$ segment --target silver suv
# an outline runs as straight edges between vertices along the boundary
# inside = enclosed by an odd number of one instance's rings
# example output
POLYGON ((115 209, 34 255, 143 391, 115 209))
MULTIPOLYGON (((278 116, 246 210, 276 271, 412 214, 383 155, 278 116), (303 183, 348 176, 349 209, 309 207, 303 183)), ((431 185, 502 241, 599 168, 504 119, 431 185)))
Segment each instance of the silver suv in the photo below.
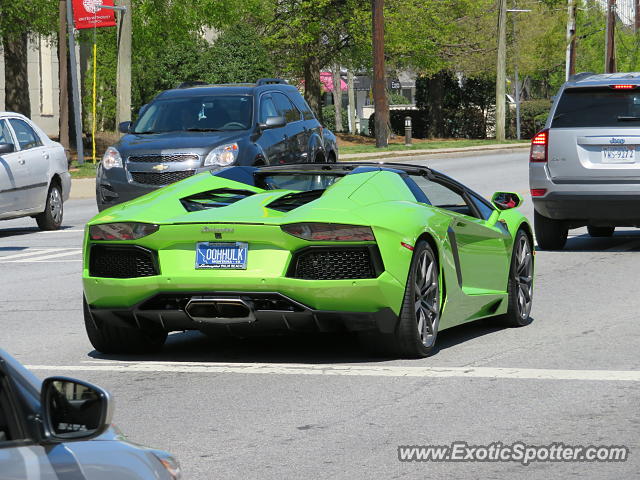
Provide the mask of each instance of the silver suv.
POLYGON ((582 73, 576 75, 563 85, 555 98, 545 126, 532 140, 530 155, 530 188, 535 210, 534 221, 537 244, 544 249, 562 249, 566 242, 568 230, 585 226, 592 237, 610 237, 617 226, 640 227, 640 154, 637 150, 640 145, 640 73, 593 74, 582 73))

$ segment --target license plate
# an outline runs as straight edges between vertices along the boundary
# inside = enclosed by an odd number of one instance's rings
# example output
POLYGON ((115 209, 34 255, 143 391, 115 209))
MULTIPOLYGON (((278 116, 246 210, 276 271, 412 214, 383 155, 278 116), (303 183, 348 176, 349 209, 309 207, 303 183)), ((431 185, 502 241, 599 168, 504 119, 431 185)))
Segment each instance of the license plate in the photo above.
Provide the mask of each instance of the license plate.
POLYGON ((602 146, 602 163, 635 163, 635 146, 602 146))
POLYGON ((248 244, 243 242, 226 243, 204 242, 198 242, 196 248, 196 254, 195 269, 246 269, 247 262, 248 244))

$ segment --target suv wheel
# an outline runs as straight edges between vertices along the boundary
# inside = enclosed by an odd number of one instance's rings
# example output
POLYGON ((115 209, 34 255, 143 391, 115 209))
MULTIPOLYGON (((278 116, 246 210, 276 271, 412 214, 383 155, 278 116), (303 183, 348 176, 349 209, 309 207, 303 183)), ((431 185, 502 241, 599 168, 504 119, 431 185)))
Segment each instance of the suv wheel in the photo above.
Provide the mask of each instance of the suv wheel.
POLYGON ((608 237, 612 236, 615 230, 615 227, 606 227, 588 226, 587 228, 588 232, 591 237, 608 237))
POLYGON ((534 226, 536 237, 536 241, 541 248, 547 250, 559 250, 563 248, 566 242, 568 234, 568 228, 566 222, 548 218, 534 211, 534 226))

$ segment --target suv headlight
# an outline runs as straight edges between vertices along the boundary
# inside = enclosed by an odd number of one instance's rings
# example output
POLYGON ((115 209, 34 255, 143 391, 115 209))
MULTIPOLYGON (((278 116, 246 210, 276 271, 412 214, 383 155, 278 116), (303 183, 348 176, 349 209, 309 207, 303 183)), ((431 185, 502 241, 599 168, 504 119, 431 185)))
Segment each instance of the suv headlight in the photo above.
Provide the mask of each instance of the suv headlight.
POLYGON ((204 166, 227 166, 233 164, 236 160, 238 156, 239 148, 237 143, 232 143, 219 146, 213 149, 207 156, 204 162, 204 166))
POLYGON ((117 149, 113 147, 108 147, 102 159, 103 168, 108 169, 106 170, 116 167, 122 167, 123 165, 122 159, 117 149))

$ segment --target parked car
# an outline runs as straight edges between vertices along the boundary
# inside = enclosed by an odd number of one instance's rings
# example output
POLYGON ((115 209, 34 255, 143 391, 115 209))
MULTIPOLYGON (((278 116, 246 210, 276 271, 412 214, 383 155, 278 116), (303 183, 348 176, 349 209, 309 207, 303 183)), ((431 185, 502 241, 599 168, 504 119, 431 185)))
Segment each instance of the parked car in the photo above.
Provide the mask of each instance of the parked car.
POLYGON ((326 133, 296 88, 279 79, 262 79, 253 84, 210 85, 199 82, 185 84, 180 87, 160 93, 147 105, 143 106, 136 123, 125 122, 118 127, 125 134, 118 143, 107 149, 97 171, 96 197, 99 210, 121 203, 200 172, 232 165, 274 165, 304 162, 336 162, 338 153, 335 137, 326 133))
POLYGON ((480 318, 496 316, 509 326, 528 325, 533 293, 532 233, 526 218, 515 209, 523 201, 517 194, 498 191, 490 202, 449 177, 428 168, 414 165, 342 162, 338 164, 301 164, 289 166, 233 167, 201 174, 98 215, 88 223, 84 247, 84 316, 88 337, 97 351, 139 353, 161 348, 169 331, 198 330, 214 335, 244 335, 288 331, 355 331, 387 352, 406 357, 424 357, 433 350, 439 330, 480 318))
POLYGON ((15 480, 54 480, 66 478, 81 480, 144 480, 157 479, 176 480, 180 478, 180 468, 178 462, 167 452, 146 448, 126 442, 116 430, 110 426, 113 404, 109 393, 94 385, 67 377, 49 377, 42 382, 4 350, 0 349, 0 478, 15 480))
POLYGON ((69 197, 71 182, 66 154, 62 145, 53 141, 36 125, 23 115, 9 112, 0 112, 0 220, 30 216, 35 218, 38 226, 43 230, 55 230, 61 227, 63 216, 63 204, 69 197))
POLYGON ((586 226, 591 237, 609 237, 618 226, 640 227, 640 73, 593 74, 583 73, 575 76, 562 86, 556 97, 543 130, 532 139, 530 158, 530 186, 535 210, 534 221, 537 242, 542 249, 560 249, 564 247, 569 230, 586 226))

